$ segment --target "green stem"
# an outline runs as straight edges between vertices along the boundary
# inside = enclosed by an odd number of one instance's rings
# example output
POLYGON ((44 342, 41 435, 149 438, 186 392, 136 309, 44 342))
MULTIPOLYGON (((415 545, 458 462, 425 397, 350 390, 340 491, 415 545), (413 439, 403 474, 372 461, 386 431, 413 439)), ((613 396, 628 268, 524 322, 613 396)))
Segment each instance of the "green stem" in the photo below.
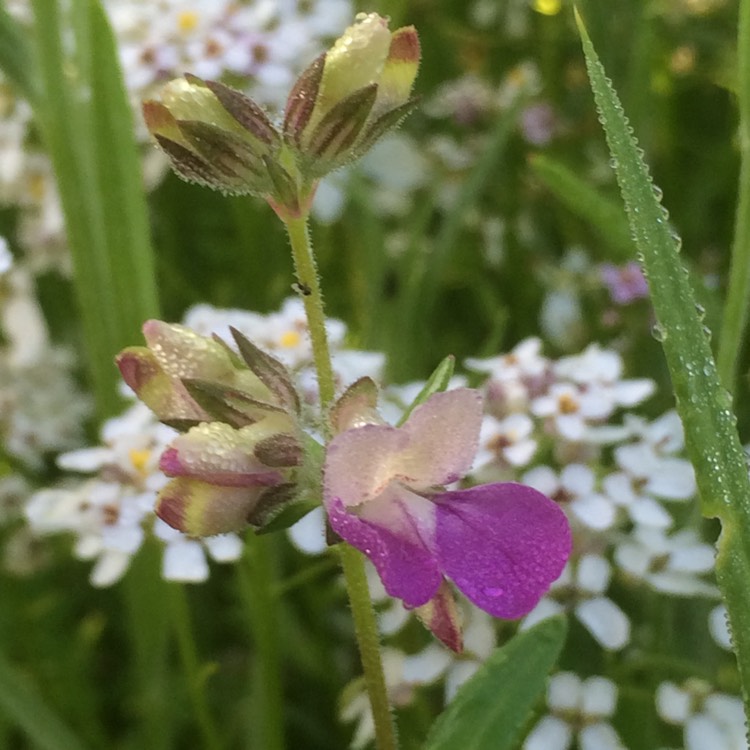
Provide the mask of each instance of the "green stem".
POLYGON ((250 729, 252 735, 249 747, 257 747, 266 750, 284 750, 283 691, 279 627, 278 597, 273 585, 277 578, 273 535, 253 535, 246 545, 246 557, 237 568, 240 591, 248 617, 258 661, 253 681, 250 729))
POLYGON ((192 630, 189 608, 184 587, 179 584, 174 584, 169 587, 170 601, 174 627, 180 659, 184 671, 191 703, 198 729, 202 738, 201 746, 209 750, 221 750, 222 746, 217 729, 209 710, 205 692, 206 671, 201 667, 192 630))
MULTIPOLYGON (((359 552, 346 544, 340 544, 339 549, 360 653, 373 716, 377 750, 395 750, 398 746, 393 718, 389 705, 379 645, 379 640, 375 616, 367 584, 363 559, 359 552)), ((318 377, 321 406, 324 413, 333 401, 335 390, 332 366, 325 327, 325 315, 318 275, 308 230, 307 215, 297 219, 285 219, 290 240, 297 279, 301 289, 312 343, 314 360, 318 377)), ((324 427, 325 435, 330 436, 330 428, 326 423, 324 427)))
POLYGON ((290 217, 285 222, 291 246, 295 272, 300 289, 307 317, 319 387, 321 405, 324 415, 333 401, 335 393, 334 379, 325 325, 324 307, 316 264, 310 240, 307 215, 296 219, 290 217))
POLYGON ((750 302, 750 48, 747 43, 750 33, 750 0, 742 0, 740 7, 738 38, 738 96, 740 120, 739 131, 740 155, 741 159, 738 200, 727 297, 717 358, 717 366, 723 385, 731 391, 734 389, 741 345, 748 322, 748 306, 750 302))
POLYGON ((376 619, 370 598, 363 557, 357 550, 347 544, 340 544, 339 551, 342 567, 345 577, 366 684, 374 720, 377 750, 394 750, 398 747, 395 726, 389 704, 380 652, 376 619))

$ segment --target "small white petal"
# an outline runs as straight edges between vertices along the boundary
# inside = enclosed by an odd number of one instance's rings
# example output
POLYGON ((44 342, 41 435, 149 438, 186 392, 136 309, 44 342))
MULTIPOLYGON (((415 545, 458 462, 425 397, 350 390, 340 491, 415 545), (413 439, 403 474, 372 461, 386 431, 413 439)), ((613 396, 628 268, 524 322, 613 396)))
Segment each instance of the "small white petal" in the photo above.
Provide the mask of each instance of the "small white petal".
POLYGON ((509 446, 503 450, 503 454, 507 461, 513 466, 519 467, 527 465, 533 457, 537 448, 537 443, 533 440, 525 440, 509 446))
POLYGON ((480 666, 479 662, 468 660, 464 661, 460 661, 451 666, 447 673, 445 681, 445 697, 446 703, 450 702, 454 697, 459 688, 463 684, 474 675, 480 666))
POLYGON ((727 745, 726 741, 726 737, 720 726, 711 718, 704 714, 698 714, 688 718, 685 724, 684 734, 685 750, 704 750, 713 749, 730 750, 727 745))
POLYGON ((600 555, 592 554, 586 554, 581 557, 578 562, 576 579, 577 587, 591 593, 603 593, 609 585, 611 574, 611 567, 608 561, 600 555))
POLYGON ((603 677, 594 676, 584 680, 582 691, 582 703, 581 708, 584 715, 588 717, 600 717, 604 718, 612 716, 615 711, 617 700, 617 686, 610 680, 603 677))
POLYGON ((648 575, 647 580, 655 589, 663 592, 680 596, 703 596, 711 598, 719 598, 719 592, 717 587, 688 574, 677 572, 665 572, 648 575))
POLYGON ((673 724, 683 724, 691 714, 691 706, 692 700, 690 694, 678 686, 674 683, 668 681, 662 683, 657 687, 655 699, 657 713, 665 722, 673 724))
POLYGON ((727 619, 727 611, 725 605, 721 604, 712 610, 709 616, 709 630, 716 643, 721 647, 727 650, 731 650, 731 639, 727 619))
POLYGON ((325 514, 323 509, 320 505, 299 520, 288 529, 289 536, 296 547, 304 553, 312 555, 320 554, 326 550, 325 529, 325 514))
POLYGON ((166 580, 188 582, 201 582, 207 580, 209 573, 208 564, 202 546, 197 542, 185 539, 171 543, 165 548, 162 565, 162 575, 166 580))
POLYGON ((570 726, 559 718, 547 715, 541 719, 528 735, 523 745, 523 750, 568 750, 572 742, 572 731, 570 726))
POLYGON ((533 468, 525 473, 522 478, 523 483, 549 496, 555 494, 559 488, 560 484, 556 474, 549 466, 544 465, 533 468))
POLYGON ((76 471, 84 473, 94 472, 101 468, 105 463, 113 461, 113 452, 110 448, 102 447, 88 448, 82 449, 61 454, 56 461, 57 465, 62 469, 69 471, 76 471))
POLYGON ((576 498, 569 506, 571 511, 583 524, 589 528, 597 531, 601 531, 609 528, 613 525, 616 518, 616 511, 614 506, 605 496, 597 494, 592 494, 576 498))
POLYGON ((656 386, 655 382, 649 379, 629 379, 614 384, 614 397, 619 406, 630 407, 635 406, 648 398, 654 393, 656 386))
POLYGON ((217 562, 224 563, 236 561, 242 556, 243 550, 243 541, 235 534, 222 534, 204 539, 204 543, 212 559, 217 562))
POLYGON ((582 685, 580 678, 575 673, 569 672, 559 672, 551 677, 548 687, 547 694, 547 703, 550 709, 558 712, 570 710, 578 710, 580 706, 582 685))
POLYGON ((625 747, 611 725, 602 723, 597 723, 583 728, 579 734, 579 744, 580 750, 625 750, 625 747))
POLYGON ((671 552, 669 562, 670 569, 677 571, 692 573, 704 573, 712 570, 714 566, 715 556, 715 551, 712 546, 705 544, 697 544, 689 547, 685 547, 676 549, 671 552))
POLYGON ((630 633, 630 623, 628 618, 622 610, 612 601, 603 597, 593 599, 582 602, 577 606, 575 611, 578 618, 599 644, 606 649, 613 650, 619 650, 629 643, 630 633))
POLYGON ((693 467, 688 461, 677 458, 666 458, 660 460, 654 470, 650 473, 645 487, 645 491, 667 500, 686 500, 694 497, 697 491, 697 486, 693 467))
POLYGON ((585 434, 586 426, 584 421, 579 414, 564 414, 557 417, 555 421, 555 425, 560 435, 569 440, 575 442, 582 440, 585 434))
POLYGON ((667 529, 671 527, 673 523, 673 518, 655 499, 647 497, 637 498, 629 507, 628 511, 631 518, 635 523, 662 529, 667 529))
POLYGON ((594 490, 595 478, 594 473, 591 468, 582 464, 573 463, 565 466, 560 475, 560 482, 563 488, 574 495, 585 495, 590 493, 594 490))
POLYGON ((122 578, 128 568, 131 558, 129 553, 118 550, 106 550, 98 559, 90 575, 90 581, 93 586, 98 587, 106 587, 112 585, 122 578))
POLYGON ((420 652, 406 657, 403 662, 403 677, 406 681, 421 684, 428 684, 438 679, 452 662, 451 654, 443 647, 431 644, 420 652))
POLYGON ((531 612, 522 621, 519 629, 522 631, 530 628, 539 622, 549 618, 564 611, 564 607, 553 599, 547 598, 543 598, 531 612))

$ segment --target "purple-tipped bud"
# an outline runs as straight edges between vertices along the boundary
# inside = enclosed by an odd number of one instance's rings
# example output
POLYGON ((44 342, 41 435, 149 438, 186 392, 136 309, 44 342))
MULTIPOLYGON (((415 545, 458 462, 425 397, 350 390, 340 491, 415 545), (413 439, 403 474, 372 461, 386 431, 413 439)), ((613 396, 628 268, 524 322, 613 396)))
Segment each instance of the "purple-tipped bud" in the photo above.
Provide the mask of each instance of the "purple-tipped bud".
POLYGON ((362 155, 386 130, 396 125, 412 109, 411 90, 420 62, 420 47, 416 30, 412 27, 406 27, 390 32, 386 19, 372 13, 358 15, 355 24, 348 28, 325 55, 317 59, 302 75, 295 85, 288 99, 283 130, 288 144, 299 152, 301 159, 301 172, 308 179, 315 179, 362 155))

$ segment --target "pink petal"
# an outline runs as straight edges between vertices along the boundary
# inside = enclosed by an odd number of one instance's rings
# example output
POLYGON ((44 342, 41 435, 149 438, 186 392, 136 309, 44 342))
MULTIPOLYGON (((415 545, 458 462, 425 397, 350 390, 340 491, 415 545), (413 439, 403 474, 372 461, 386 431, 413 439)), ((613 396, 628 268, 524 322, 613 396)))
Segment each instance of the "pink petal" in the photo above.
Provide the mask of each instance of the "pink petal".
POLYGON ((368 556, 373 563, 389 595, 402 599, 407 606, 416 607, 427 603, 437 592, 443 579, 433 555, 418 538, 398 534, 390 529, 378 525, 347 511, 340 498, 333 498, 326 501, 328 517, 333 529, 345 540, 368 556))
POLYGON ((350 507, 359 505, 378 496, 394 477, 399 454, 407 448, 409 438, 405 431, 394 427, 377 425, 366 425, 361 427, 345 431, 332 440, 327 449, 324 473, 324 493, 326 497, 338 498, 344 506, 350 507))
POLYGON ((436 545, 439 564, 443 571, 472 602, 492 615, 509 619, 519 618, 531 611, 552 583, 561 573, 571 550, 571 533, 566 517, 557 505, 536 490, 515 483, 498 483, 438 495, 433 499, 437 505, 436 545))
POLYGON ((215 485, 242 487, 246 486, 279 484, 283 479, 280 473, 265 465, 253 455, 257 440, 266 436, 262 422, 239 430, 220 422, 206 422, 190 429, 186 434, 178 436, 161 456, 160 469, 169 476, 185 476, 194 477, 215 485))
POLYGON ((410 437, 409 449, 400 457, 400 475, 410 478, 406 483, 416 488, 424 489, 436 485, 448 484, 464 476, 470 469, 478 447, 482 418, 482 397, 478 391, 466 387, 434 394, 423 404, 416 408, 402 428, 410 437))

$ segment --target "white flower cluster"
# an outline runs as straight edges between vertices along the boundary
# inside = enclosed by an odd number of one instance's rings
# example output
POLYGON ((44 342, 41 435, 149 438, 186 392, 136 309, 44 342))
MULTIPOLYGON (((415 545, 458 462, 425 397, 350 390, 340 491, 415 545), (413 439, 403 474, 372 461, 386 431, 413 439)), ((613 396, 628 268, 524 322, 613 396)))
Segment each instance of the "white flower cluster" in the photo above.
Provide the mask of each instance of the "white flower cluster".
MULTIPOLYGON (((151 140, 140 116, 140 102, 153 95, 160 84, 188 72, 207 79, 230 78, 234 86, 245 89, 256 101, 278 113, 298 73, 352 20, 352 0, 108 0, 103 6, 108 14, 118 46, 125 84, 134 109, 137 136, 144 148, 144 173, 151 184, 167 170, 163 154, 149 146, 151 140)), ((25 249, 34 272, 54 268, 69 272, 69 259, 63 238, 64 222, 49 158, 39 145, 33 125, 30 105, 18 97, 6 79, 0 75, 0 205, 20 207, 19 241, 25 249)), ((28 3, 15 1, 9 4, 9 11, 25 23, 30 21, 28 3)))
MULTIPOLYGON (((205 581, 209 575, 206 553, 217 562, 236 561, 242 555, 242 540, 232 533, 198 541, 189 539, 155 518, 153 510, 157 492, 168 481, 158 467, 160 455, 176 433, 157 421, 149 409, 140 403, 135 403, 120 416, 106 422, 101 431, 102 445, 62 454, 57 461, 61 469, 92 475, 83 480, 70 479, 60 486, 36 492, 26 504, 25 513, 30 529, 37 535, 69 533, 75 537, 74 553, 77 558, 95 561, 90 582, 96 586, 108 586, 120 579, 150 531, 165 544, 162 571, 164 579, 194 582, 205 581)), ((265 316, 239 310, 221 310, 205 305, 193 308, 186 315, 185 323, 205 334, 217 333, 229 341, 228 326, 237 328, 287 364, 312 400, 316 391, 311 376, 312 356, 302 302, 290 298, 279 311, 265 316)), ((328 320, 335 374, 345 383, 364 375, 380 378, 383 366, 383 355, 344 349, 345 326, 339 320, 328 320)))
MULTIPOLYGON (((473 482, 518 481, 533 486, 558 502, 567 513, 574 533, 574 549, 567 567, 538 605, 520 624, 521 630, 557 613, 570 612, 604 652, 622 652, 628 647, 637 613, 627 611, 635 592, 650 589, 662 595, 719 599, 713 578, 714 550, 696 532, 686 505, 695 499, 697 490, 692 466, 684 456, 683 430, 677 414, 671 411, 650 422, 632 412, 655 391, 653 380, 624 378, 620 354, 593 344, 577 355, 553 360, 544 356, 540 339, 527 339, 505 355, 466 361, 469 368, 484 375, 485 415, 472 475, 473 482), (609 593, 613 579, 631 593, 625 598, 609 593)), ((564 750, 577 741, 577 747, 606 750, 625 747, 609 721, 616 709, 617 687, 607 678, 596 676, 585 679, 567 671, 551 677, 547 702, 549 713, 531 730, 524 749, 564 750)), ((418 685, 445 679, 447 700, 478 667, 495 646, 495 631, 489 619, 464 601, 466 653, 456 657, 435 643, 412 655, 392 649, 387 677, 390 693, 404 701, 418 685)), ((380 623, 384 636, 398 634, 410 617, 399 602, 388 601, 374 576, 370 586, 381 606, 380 623)), ((310 518, 291 532, 297 545, 311 552, 323 535, 310 518)), ((395 402, 405 408, 422 387, 420 383, 406 387, 385 389, 385 416, 395 402)), ((729 646, 723 607, 715 608, 705 629, 723 649, 729 646)), ((344 714, 359 721, 356 735, 361 746, 367 736, 368 713, 348 708, 344 714)))

